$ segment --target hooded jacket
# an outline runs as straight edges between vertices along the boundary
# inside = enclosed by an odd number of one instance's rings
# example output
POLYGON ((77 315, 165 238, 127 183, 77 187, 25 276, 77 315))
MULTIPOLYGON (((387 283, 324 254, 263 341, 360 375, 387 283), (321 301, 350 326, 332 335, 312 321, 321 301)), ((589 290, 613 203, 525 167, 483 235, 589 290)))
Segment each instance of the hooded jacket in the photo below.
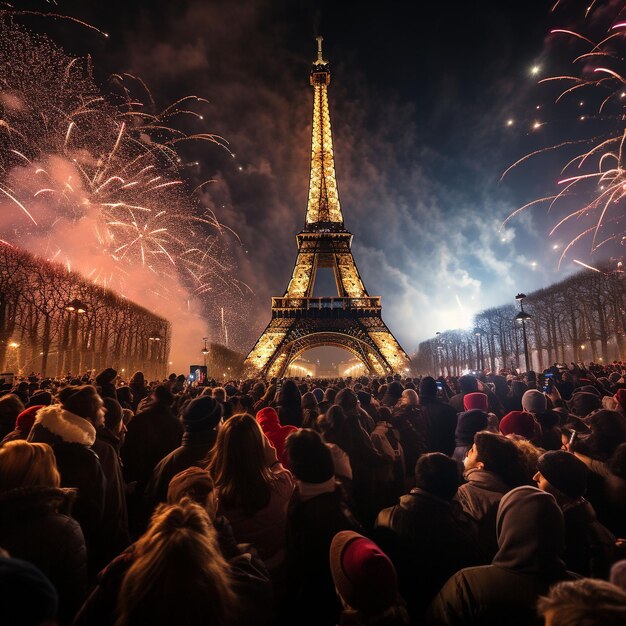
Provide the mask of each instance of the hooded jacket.
POLYGON ((23 487, 0 493, 0 545, 14 557, 30 562, 49 578, 60 596, 59 615, 60 624, 69 624, 74 614, 82 602, 87 586, 87 557, 84 538, 79 524, 68 514, 76 494, 74 490, 43 487, 23 487))
POLYGON ((502 498, 498 510, 496 528, 499 549, 491 565, 463 569, 448 580, 431 605, 427 624, 456 624, 524 626, 541 625, 543 621, 536 612, 536 602, 539 596, 546 594, 551 586, 559 581, 574 578, 573 574, 567 572, 561 557, 564 547, 564 525, 563 516, 554 498, 549 494, 534 487, 522 486, 511 491, 502 498))
POLYGON ((287 437, 292 433, 298 430, 295 426, 290 425, 282 426, 279 420, 279 416, 275 409, 270 406, 260 410, 256 415, 256 419, 267 438, 276 450, 278 460, 286 467, 288 467, 285 451, 285 442, 287 437))
POLYGON ((53 449, 57 465, 61 478, 61 486, 78 489, 77 498, 71 515, 80 523, 83 533, 88 544, 94 532, 102 520, 104 511, 106 482, 98 456, 91 448, 96 438, 95 428, 89 421, 64 409, 59 405, 52 405, 38 410, 36 419, 27 441, 49 444, 53 449))

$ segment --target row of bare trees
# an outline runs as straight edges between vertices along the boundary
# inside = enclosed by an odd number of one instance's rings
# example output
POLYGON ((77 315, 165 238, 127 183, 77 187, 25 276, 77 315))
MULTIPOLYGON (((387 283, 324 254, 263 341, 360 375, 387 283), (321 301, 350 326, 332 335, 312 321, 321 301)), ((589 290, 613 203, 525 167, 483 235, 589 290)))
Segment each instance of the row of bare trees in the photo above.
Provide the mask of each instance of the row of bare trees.
POLYGON ((58 265, 47 262, 9 245, 0 243, 0 366, 3 371, 28 374, 32 371, 46 376, 63 375, 69 371, 74 374, 111 367, 128 374, 141 368, 149 377, 162 377, 166 370, 171 334, 170 323, 107 289, 91 283, 78 274, 58 265))
MULTIPOLYGON (((523 301, 524 311, 530 315, 526 327, 531 369, 540 370, 554 363, 585 362, 591 361, 602 363, 626 359, 626 279, 623 272, 584 272, 530 294, 523 301)), ((522 325, 514 320, 520 308, 513 304, 485 309, 475 316, 473 330, 448 330, 420 343, 413 365, 418 372, 457 375, 466 370, 496 370, 513 367, 525 370, 522 325)))

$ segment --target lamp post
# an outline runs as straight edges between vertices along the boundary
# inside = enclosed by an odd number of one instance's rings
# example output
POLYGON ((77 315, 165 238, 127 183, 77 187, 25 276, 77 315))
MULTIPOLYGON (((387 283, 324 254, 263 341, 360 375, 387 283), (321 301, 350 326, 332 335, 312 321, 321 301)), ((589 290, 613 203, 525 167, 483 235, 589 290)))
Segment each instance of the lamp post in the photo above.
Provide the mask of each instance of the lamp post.
POLYGON ((155 377, 158 377, 159 373, 160 349, 161 341, 163 340, 163 336, 155 329, 148 338, 151 349, 151 353, 150 357, 153 362, 154 360, 154 367, 155 377))
POLYGON ((516 300, 520 302, 520 311, 514 318, 516 322, 521 323, 522 327, 526 372, 530 371, 530 364, 529 353, 526 329, 526 322, 531 319, 532 319, 530 315, 523 310, 523 301, 526 297, 524 293, 520 293, 515 296, 516 300))
POLYGON ((66 304, 64 308, 69 312, 72 317, 71 340, 72 350, 70 364, 70 370, 76 370, 72 373, 79 375, 78 350, 78 328, 79 318, 87 312, 87 305, 78 299, 73 299, 66 304))
POLYGON ((441 349, 440 342, 440 338, 441 332, 437 331, 436 334, 435 358, 435 377, 438 377, 439 373, 440 349, 441 349))

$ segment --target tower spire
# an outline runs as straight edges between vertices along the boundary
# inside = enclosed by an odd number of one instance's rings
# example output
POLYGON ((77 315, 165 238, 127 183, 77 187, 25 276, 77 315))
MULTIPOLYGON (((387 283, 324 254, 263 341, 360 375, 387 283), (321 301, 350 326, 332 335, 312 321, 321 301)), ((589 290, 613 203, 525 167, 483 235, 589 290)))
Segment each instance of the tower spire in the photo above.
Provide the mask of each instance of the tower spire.
POLYGON ((314 89, 314 104, 313 108, 310 181, 305 230, 312 231, 331 228, 335 230, 343 229, 343 218, 339 200, 335 171, 333 143, 327 91, 330 80, 330 71, 328 62, 323 58, 322 45, 323 37, 317 36, 317 59, 313 62, 310 77, 310 82, 314 89))

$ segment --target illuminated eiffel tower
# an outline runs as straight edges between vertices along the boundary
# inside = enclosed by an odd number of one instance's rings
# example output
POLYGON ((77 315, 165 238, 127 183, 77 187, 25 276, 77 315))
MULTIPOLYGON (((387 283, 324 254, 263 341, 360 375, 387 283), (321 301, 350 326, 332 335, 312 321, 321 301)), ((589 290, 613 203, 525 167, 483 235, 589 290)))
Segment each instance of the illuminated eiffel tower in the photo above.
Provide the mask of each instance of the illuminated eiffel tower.
POLYGON ((409 365, 409 358, 383 321, 381 315, 381 298, 369 296, 362 282, 351 251, 352 234, 345 229, 337 188, 328 98, 328 86, 330 82, 330 68, 322 53, 322 37, 318 37, 318 57, 311 67, 310 82, 314 89, 311 168, 308 202, 304 229, 297 234, 298 254, 292 277, 283 296, 272 298, 272 319, 247 357, 245 363, 247 372, 267 377, 282 377, 290 364, 304 352, 319 346, 334 346, 343 348, 361 360, 372 374, 380 375, 406 371, 409 365), (332 268, 337 290, 337 297, 312 297, 318 268, 332 268))

